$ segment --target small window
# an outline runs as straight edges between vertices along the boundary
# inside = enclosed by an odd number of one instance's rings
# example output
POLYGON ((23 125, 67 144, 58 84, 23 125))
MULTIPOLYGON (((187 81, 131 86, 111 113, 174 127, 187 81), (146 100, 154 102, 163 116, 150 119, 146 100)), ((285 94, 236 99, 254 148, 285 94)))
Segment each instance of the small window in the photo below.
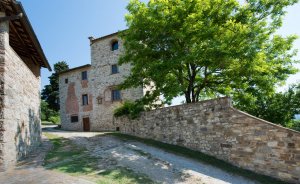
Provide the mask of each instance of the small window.
POLYGON ((88 105, 88 96, 89 95, 86 94, 82 95, 82 105, 88 105))
POLYGON ((71 116, 71 123, 75 123, 78 122, 78 116, 76 114, 75 116, 71 116))
POLYGON ((88 71, 83 71, 82 74, 82 80, 87 80, 88 79, 87 72, 88 71))
POLYGON ((114 41, 112 44, 112 51, 118 50, 119 46, 119 45, 118 41, 114 41))
POLYGON ((112 101, 117 101, 121 100, 121 94, 119 90, 112 90, 112 101))
POLYGON ((115 64, 113 65, 112 65, 111 69, 111 73, 114 74, 119 73, 118 68, 119 67, 115 64))
POLYGON ((116 127, 116 131, 120 131, 120 127, 116 127))
POLYGON ((65 81, 66 85, 68 82, 68 78, 66 78, 65 81))

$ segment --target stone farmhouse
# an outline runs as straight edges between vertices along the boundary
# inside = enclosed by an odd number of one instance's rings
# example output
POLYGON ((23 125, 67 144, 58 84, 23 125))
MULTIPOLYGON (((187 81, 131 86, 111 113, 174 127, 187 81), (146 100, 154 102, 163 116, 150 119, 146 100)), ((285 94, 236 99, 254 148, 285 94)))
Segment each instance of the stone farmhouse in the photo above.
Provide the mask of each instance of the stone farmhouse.
POLYGON ((143 89, 143 87, 121 91, 116 88, 124 79, 124 78, 130 74, 130 64, 125 64, 118 67, 118 59, 123 50, 122 41, 118 37, 118 33, 114 33, 106 36, 95 39, 90 36, 91 56, 91 64, 85 65, 62 72, 59 75, 60 112, 62 128, 66 130, 85 131, 97 131, 118 130, 119 128, 114 124, 113 111, 121 103, 126 100, 135 100, 141 98, 146 93, 146 89, 143 89))
POLYGON ((1 0, 0 3, 0 171, 3 171, 14 165, 17 161, 25 156, 37 146, 40 144, 41 138, 40 115, 40 91, 41 67, 48 68, 51 72, 51 68, 49 65, 37 38, 26 15, 21 3, 14 0, 1 0))

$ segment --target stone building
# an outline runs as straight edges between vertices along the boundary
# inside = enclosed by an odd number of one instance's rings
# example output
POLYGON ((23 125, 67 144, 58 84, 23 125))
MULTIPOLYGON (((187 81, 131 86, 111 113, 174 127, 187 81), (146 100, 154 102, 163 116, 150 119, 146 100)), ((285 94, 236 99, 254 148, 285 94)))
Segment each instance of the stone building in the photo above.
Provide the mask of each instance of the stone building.
POLYGON ((14 0, 1 0, 0 3, 0 171, 3 171, 12 166, 20 159, 28 154, 33 149, 40 144, 41 137, 40 116, 40 71, 41 67, 51 69, 28 19, 22 5, 14 0))
POLYGON ((118 37, 116 33, 95 39, 90 36, 91 56, 91 64, 89 64, 65 71, 59 74, 60 113, 61 116, 62 128, 66 130, 87 131, 97 131, 116 130, 119 128, 114 125, 113 110, 123 102, 126 100, 131 100, 133 101, 140 98, 145 94, 146 90, 141 87, 133 89, 119 91, 116 87, 118 85, 130 74, 130 64, 125 64, 118 67, 118 59, 123 50, 122 41, 118 37))

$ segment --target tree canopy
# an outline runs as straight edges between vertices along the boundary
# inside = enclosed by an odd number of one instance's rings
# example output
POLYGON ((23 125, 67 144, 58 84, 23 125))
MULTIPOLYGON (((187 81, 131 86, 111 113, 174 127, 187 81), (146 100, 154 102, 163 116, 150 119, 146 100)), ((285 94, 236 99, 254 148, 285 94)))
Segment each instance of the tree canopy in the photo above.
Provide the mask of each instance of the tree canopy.
POLYGON ((127 7, 129 12, 126 16, 128 29, 120 35, 124 41, 125 52, 120 59, 119 64, 130 63, 132 66, 131 73, 120 87, 127 88, 154 84, 155 88, 152 94, 156 96, 163 95, 166 102, 170 102, 175 96, 184 95, 187 103, 196 102, 203 96, 216 95, 227 95, 239 98, 241 101, 255 98, 256 94, 268 94, 274 92, 275 85, 286 80, 287 76, 298 71, 292 66, 296 61, 292 58, 297 53, 292 48, 296 35, 284 37, 276 35, 276 31, 282 26, 282 19, 285 14, 285 8, 294 4, 299 0, 247 0, 244 4, 236 0, 150 0, 147 4, 137 0, 131 0, 127 7))
POLYGON ((48 107, 53 110, 56 111, 60 110, 59 109, 59 77, 58 75, 59 73, 69 69, 69 68, 68 64, 64 61, 61 61, 54 64, 54 73, 49 77, 50 83, 49 85, 45 85, 44 89, 42 91, 41 96, 43 100, 48 103, 48 107))
POLYGON ((283 92, 279 92, 271 95, 270 96, 260 95, 257 96, 257 100, 254 103, 248 104, 239 103, 235 104, 238 108, 251 114, 255 116, 277 124, 298 130, 300 130, 300 121, 294 120, 296 114, 300 114, 300 82, 299 84, 290 86, 288 90, 283 92))

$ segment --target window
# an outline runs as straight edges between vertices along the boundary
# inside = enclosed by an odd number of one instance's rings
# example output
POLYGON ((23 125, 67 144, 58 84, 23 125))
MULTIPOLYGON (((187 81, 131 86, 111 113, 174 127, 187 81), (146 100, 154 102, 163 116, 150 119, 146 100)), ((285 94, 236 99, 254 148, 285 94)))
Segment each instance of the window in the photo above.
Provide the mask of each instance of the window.
POLYGON ((111 73, 114 74, 119 73, 118 68, 119 67, 115 64, 113 65, 112 65, 111 69, 111 73))
POLYGON ((65 81, 66 85, 68 82, 68 78, 66 78, 65 81))
POLYGON ((89 95, 86 94, 82 95, 82 105, 88 105, 88 96, 89 95))
POLYGON ((76 115, 72 116, 71 117, 71 123, 79 122, 78 121, 78 116, 76 115))
POLYGON ((88 71, 83 71, 82 74, 82 80, 87 80, 88 79, 87 72, 88 71))
POLYGON ((119 90, 112 90, 112 101, 117 101, 121 100, 121 95, 119 90))
POLYGON ((118 41, 114 41, 112 44, 112 51, 118 50, 119 46, 119 45, 118 41))

